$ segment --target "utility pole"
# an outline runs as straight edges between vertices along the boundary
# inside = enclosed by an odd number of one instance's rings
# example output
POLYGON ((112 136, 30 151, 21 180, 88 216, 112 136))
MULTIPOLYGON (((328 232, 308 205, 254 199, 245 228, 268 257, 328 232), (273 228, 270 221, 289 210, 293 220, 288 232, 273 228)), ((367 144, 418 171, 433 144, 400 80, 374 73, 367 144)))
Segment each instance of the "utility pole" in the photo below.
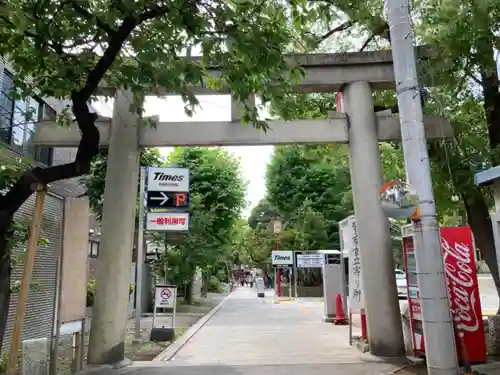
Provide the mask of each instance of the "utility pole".
MULTIPOLYGON (((273 233, 275 234, 276 238, 276 250, 281 250, 280 241, 280 237, 281 229, 282 225, 281 220, 279 217, 275 217, 277 218, 274 218, 272 223, 273 227, 273 233)), ((281 270, 279 266, 275 268, 275 294, 277 298, 281 297, 281 270)))
POLYGON ((419 198, 420 221, 413 223, 417 272, 419 287, 428 375, 457 375, 458 368, 453 325, 444 269, 439 228, 436 215, 427 145, 424 130, 422 107, 417 77, 415 51, 413 43, 413 31, 410 12, 409 0, 386 0, 384 12, 389 23, 398 103, 401 125, 402 140, 407 180, 416 190, 419 198))
POLYGON ((135 312, 135 341, 142 342, 141 324, 142 310, 142 301, 143 279, 144 255, 144 228, 145 206, 145 187, 146 171, 145 167, 140 167, 139 209, 138 228, 137 254, 136 263, 136 276, 135 301, 136 305, 135 312))

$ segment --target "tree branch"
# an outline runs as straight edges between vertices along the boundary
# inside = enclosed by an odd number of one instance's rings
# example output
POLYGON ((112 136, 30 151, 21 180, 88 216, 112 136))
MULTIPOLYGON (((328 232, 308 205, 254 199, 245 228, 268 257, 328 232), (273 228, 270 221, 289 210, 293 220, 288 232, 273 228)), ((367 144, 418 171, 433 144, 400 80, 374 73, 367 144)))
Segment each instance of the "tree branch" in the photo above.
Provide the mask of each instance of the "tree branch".
POLYGON ((95 125, 97 117, 96 113, 90 113, 87 103, 107 71, 111 66, 120 52, 123 43, 138 24, 133 18, 127 17, 111 38, 108 47, 87 77, 86 83, 82 89, 71 93, 72 105, 72 110, 79 128, 82 134, 76 157, 74 162, 47 168, 37 167, 26 172, 0 200, 0 226, 6 223, 32 193, 31 185, 35 183, 48 184, 58 180, 78 177, 88 172, 93 158, 99 151, 99 132, 95 125))
POLYGON ((325 40, 334 34, 338 32, 343 31, 351 27, 357 23, 357 21, 353 20, 348 20, 329 31, 322 36, 319 37, 318 42, 319 43, 323 42, 325 40))
MULTIPOLYGON (((79 90, 71 92, 72 110, 79 128, 82 134, 76 157, 74 162, 46 168, 37 167, 25 172, 9 190, 6 194, 0 197, 0 228, 5 227, 14 214, 33 192, 31 185, 37 183, 46 185, 56 181, 81 176, 89 171, 91 161, 99 152, 99 132, 95 124, 97 114, 91 113, 87 103, 97 88, 99 83, 116 59, 124 43, 134 29, 141 23, 152 18, 158 17, 168 12, 169 7, 156 7, 136 17, 132 16, 125 17, 119 28, 111 33, 108 46, 94 67, 88 75, 84 86, 79 90)), ((0 16, 6 23, 13 24, 7 17, 0 16)), ((31 35, 25 34, 37 40, 40 36, 35 34, 31 35)))
POLYGON ((156 6, 152 8, 149 10, 143 12, 139 17, 139 23, 141 23, 154 18, 159 17, 164 15, 170 11, 170 7, 166 5, 162 5, 164 6, 156 6))
POLYGON ((86 103, 97 88, 99 83, 113 63, 120 52, 123 44, 133 30, 138 24, 130 17, 124 18, 124 20, 112 38, 111 38, 108 46, 94 68, 87 77, 86 83, 82 89, 72 95, 73 103, 76 100, 86 103))
POLYGON ((73 10, 83 16, 89 20, 94 20, 96 21, 96 25, 105 32, 111 37, 113 37, 116 33, 116 31, 112 29, 109 25, 105 23, 96 16, 92 14, 86 9, 81 6, 77 1, 73 0, 72 2, 72 6, 73 10))
POLYGON ((364 51, 364 50, 373 39, 374 41, 375 35, 376 34, 372 34, 363 44, 359 51, 360 52, 364 51))

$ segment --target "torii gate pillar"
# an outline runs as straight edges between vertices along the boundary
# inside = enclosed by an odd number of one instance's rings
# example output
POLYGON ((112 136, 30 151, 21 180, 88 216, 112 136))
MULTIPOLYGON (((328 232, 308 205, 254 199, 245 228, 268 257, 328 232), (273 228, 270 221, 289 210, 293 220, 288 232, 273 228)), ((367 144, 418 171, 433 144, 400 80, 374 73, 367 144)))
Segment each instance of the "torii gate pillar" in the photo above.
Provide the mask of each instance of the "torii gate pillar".
POLYGON ((343 91, 344 112, 346 112, 349 120, 349 150, 350 170, 355 214, 358 233, 362 272, 363 291, 367 314, 368 332, 370 353, 377 356, 386 357, 404 356, 405 352, 397 290, 394 274, 394 269, 389 226, 389 222, 383 213, 378 200, 378 192, 382 185, 381 161, 378 143, 377 127, 372 98, 372 92, 369 82, 356 82, 347 85, 343 91))
POLYGON ((115 97, 109 149, 108 154, 105 189, 103 203, 102 234, 100 243, 98 268, 96 280, 96 293, 92 319, 88 357, 88 364, 102 364, 117 363, 124 360, 126 327, 128 319, 128 301, 132 259, 139 166, 139 117, 129 110, 134 96, 129 92, 117 91, 115 97))

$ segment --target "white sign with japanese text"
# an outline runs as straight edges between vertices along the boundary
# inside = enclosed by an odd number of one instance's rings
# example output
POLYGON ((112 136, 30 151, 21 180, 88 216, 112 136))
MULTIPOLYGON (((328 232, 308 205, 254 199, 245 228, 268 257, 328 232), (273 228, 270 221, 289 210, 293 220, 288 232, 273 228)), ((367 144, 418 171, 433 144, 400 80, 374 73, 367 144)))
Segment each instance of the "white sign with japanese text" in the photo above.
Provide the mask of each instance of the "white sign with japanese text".
POLYGON ((297 268, 322 268, 325 263, 325 254, 321 252, 305 252, 301 253, 297 253, 296 258, 297 268))
POLYGON ((148 212, 146 215, 146 231, 189 231, 189 213, 171 212, 148 212))
POLYGON ((354 216, 350 216, 347 221, 347 225, 342 228, 342 238, 344 245, 344 249, 348 250, 349 257, 348 262, 349 269, 348 280, 349 291, 348 296, 348 305, 351 312, 359 312, 365 308, 362 281, 362 272, 360 251, 358 237, 358 233, 354 216))
POLYGON ((174 308, 176 303, 177 293, 177 287, 172 285, 156 285, 155 290, 155 308, 174 308))

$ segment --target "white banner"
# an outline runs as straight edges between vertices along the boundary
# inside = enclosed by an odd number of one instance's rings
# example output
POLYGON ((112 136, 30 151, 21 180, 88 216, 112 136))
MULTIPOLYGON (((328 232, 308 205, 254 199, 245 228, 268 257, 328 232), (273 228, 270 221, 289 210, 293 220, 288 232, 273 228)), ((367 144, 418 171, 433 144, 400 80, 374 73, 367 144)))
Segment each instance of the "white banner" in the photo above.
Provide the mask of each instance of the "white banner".
POLYGON ((358 233, 354 216, 350 216, 347 221, 347 225, 342 228, 342 230, 344 249, 348 250, 349 257, 348 260, 349 271, 348 280, 349 291, 348 300, 349 309, 353 312, 359 312, 365 308, 362 281, 362 272, 360 252, 358 237, 358 233))
POLYGON ((155 288, 155 308, 174 308, 176 303, 177 291, 177 287, 172 285, 157 285, 155 288))

